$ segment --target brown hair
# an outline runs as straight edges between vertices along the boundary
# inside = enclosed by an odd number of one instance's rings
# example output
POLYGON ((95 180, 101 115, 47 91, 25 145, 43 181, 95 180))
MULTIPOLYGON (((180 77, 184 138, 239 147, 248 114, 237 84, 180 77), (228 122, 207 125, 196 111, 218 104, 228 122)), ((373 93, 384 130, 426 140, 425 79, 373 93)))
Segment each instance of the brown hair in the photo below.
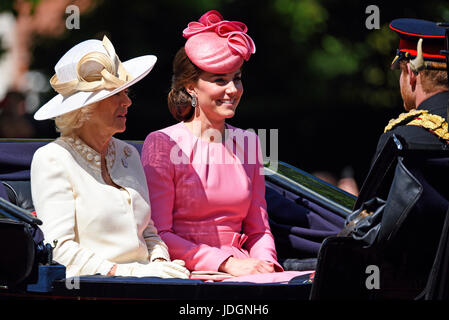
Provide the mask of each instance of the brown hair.
MULTIPOLYGON (((441 89, 445 90, 449 90, 448 80, 448 76, 447 71, 439 70, 425 70, 420 71, 421 79, 421 83, 424 93, 431 93, 441 89)), ((402 70, 407 71, 407 65, 405 61, 401 61, 400 65, 402 70)), ((438 63, 439 67, 445 67, 445 63, 438 63)))
POLYGON ((446 71, 434 70, 423 70, 422 73, 422 79, 421 83, 422 83, 423 90, 425 93, 429 93, 440 89, 447 90, 449 89, 448 84, 448 75, 446 71))
POLYGON ((179 121, 185 121, 193 117, 194 109, 191 105, 191 97, 186 90, 185 87, 188 83, 196 82, 203 71, 192 63, 185 52, 184 46, 178 50, 173 62, 173 73, 171 85, 171 89, 168 95, 168 106, 169 110, 175 119, 179 121))

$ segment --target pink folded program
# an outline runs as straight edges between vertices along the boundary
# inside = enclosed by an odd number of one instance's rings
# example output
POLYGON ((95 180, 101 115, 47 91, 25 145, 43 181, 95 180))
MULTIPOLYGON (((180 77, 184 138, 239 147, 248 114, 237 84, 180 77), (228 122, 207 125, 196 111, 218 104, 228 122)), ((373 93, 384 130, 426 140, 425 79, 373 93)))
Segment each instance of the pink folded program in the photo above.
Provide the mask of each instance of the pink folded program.
POLYGON ((211 10, 204 14, 198 21, 190 22, 187 27, 183 32, 183 36, 187 39, 185 46, 185 50, 187 55, 194 64, 201 69, 208 72, 222 74, 232 72, 241 67, 244 61, 248 61, 250 57, 255 51, 255 43, 247 33, 247 26, 241 22, 224 20, 221 14, 215 10, 211 10))

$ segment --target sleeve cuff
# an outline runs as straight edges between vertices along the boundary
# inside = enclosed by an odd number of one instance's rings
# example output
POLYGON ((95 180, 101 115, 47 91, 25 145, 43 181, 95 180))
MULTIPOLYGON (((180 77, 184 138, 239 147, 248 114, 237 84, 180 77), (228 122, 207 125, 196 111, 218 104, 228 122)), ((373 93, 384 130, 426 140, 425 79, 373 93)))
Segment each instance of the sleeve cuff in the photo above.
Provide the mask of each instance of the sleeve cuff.
POLYGON ((160 258, 167 260, 165 261, 170 261, 170 256, 168 252, 164 246, 159 245, 155 245, 153 248, 153 249, 150 254, 150 262, 152 262, 157 259, 160 258))
POLYGON ((98 273, 106 276, 114 265, 115 263, 109 261, 105 261, 98 267, 97 272, 98 273))

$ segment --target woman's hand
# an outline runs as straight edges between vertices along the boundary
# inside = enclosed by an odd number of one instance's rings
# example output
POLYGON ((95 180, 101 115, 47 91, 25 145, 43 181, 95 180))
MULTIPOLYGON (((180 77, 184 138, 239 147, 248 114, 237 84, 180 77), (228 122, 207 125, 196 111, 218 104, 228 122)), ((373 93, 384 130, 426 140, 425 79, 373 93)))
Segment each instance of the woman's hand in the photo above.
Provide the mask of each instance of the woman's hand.
POLYGON ((250 274, 269 273, 275 272, 274 265, 272 262, 265 261, 257 259, 251 258, 240 259, 232 257, 227 258, 220 266, 218 271, 225 272, 230 274, 234 276, 241 276, 250 274))
POLYGON ((107 276, 115 276, 115 273, 117 268, 117 264, 114 264, 111 268, 109 272, 108 271, 107 276))

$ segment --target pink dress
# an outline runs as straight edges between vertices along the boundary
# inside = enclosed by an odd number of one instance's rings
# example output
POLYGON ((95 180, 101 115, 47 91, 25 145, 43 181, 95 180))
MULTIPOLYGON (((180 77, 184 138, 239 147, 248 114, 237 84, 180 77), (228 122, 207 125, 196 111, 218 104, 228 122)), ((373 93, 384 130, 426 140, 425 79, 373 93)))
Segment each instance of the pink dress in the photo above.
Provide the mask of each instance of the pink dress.
MULTIPOLYGON (((244 281, 262 282, 285 281, 306 272, 285 272, 277 261, 274 240, 270 230, 266 208, 263 164, 257 158, 261 159, 259 141, 256 134, 227 125, 228 136, 223 143, 209 143, 197 137, 181 122, 167 128, 150 133, 145 140, 142 151, 142 161, 148 184, 153 221, 161 237, 168 247, 171 258, 184 260, 188 269, 195 270, 218 271, 219 266, 229 257, 244 258, 250 257, 273 262, 277 272, 273 274, 254 275, 241 277, 244 281)), ((236 281, 240 277, 236 277, 231 280, 236 281)))

